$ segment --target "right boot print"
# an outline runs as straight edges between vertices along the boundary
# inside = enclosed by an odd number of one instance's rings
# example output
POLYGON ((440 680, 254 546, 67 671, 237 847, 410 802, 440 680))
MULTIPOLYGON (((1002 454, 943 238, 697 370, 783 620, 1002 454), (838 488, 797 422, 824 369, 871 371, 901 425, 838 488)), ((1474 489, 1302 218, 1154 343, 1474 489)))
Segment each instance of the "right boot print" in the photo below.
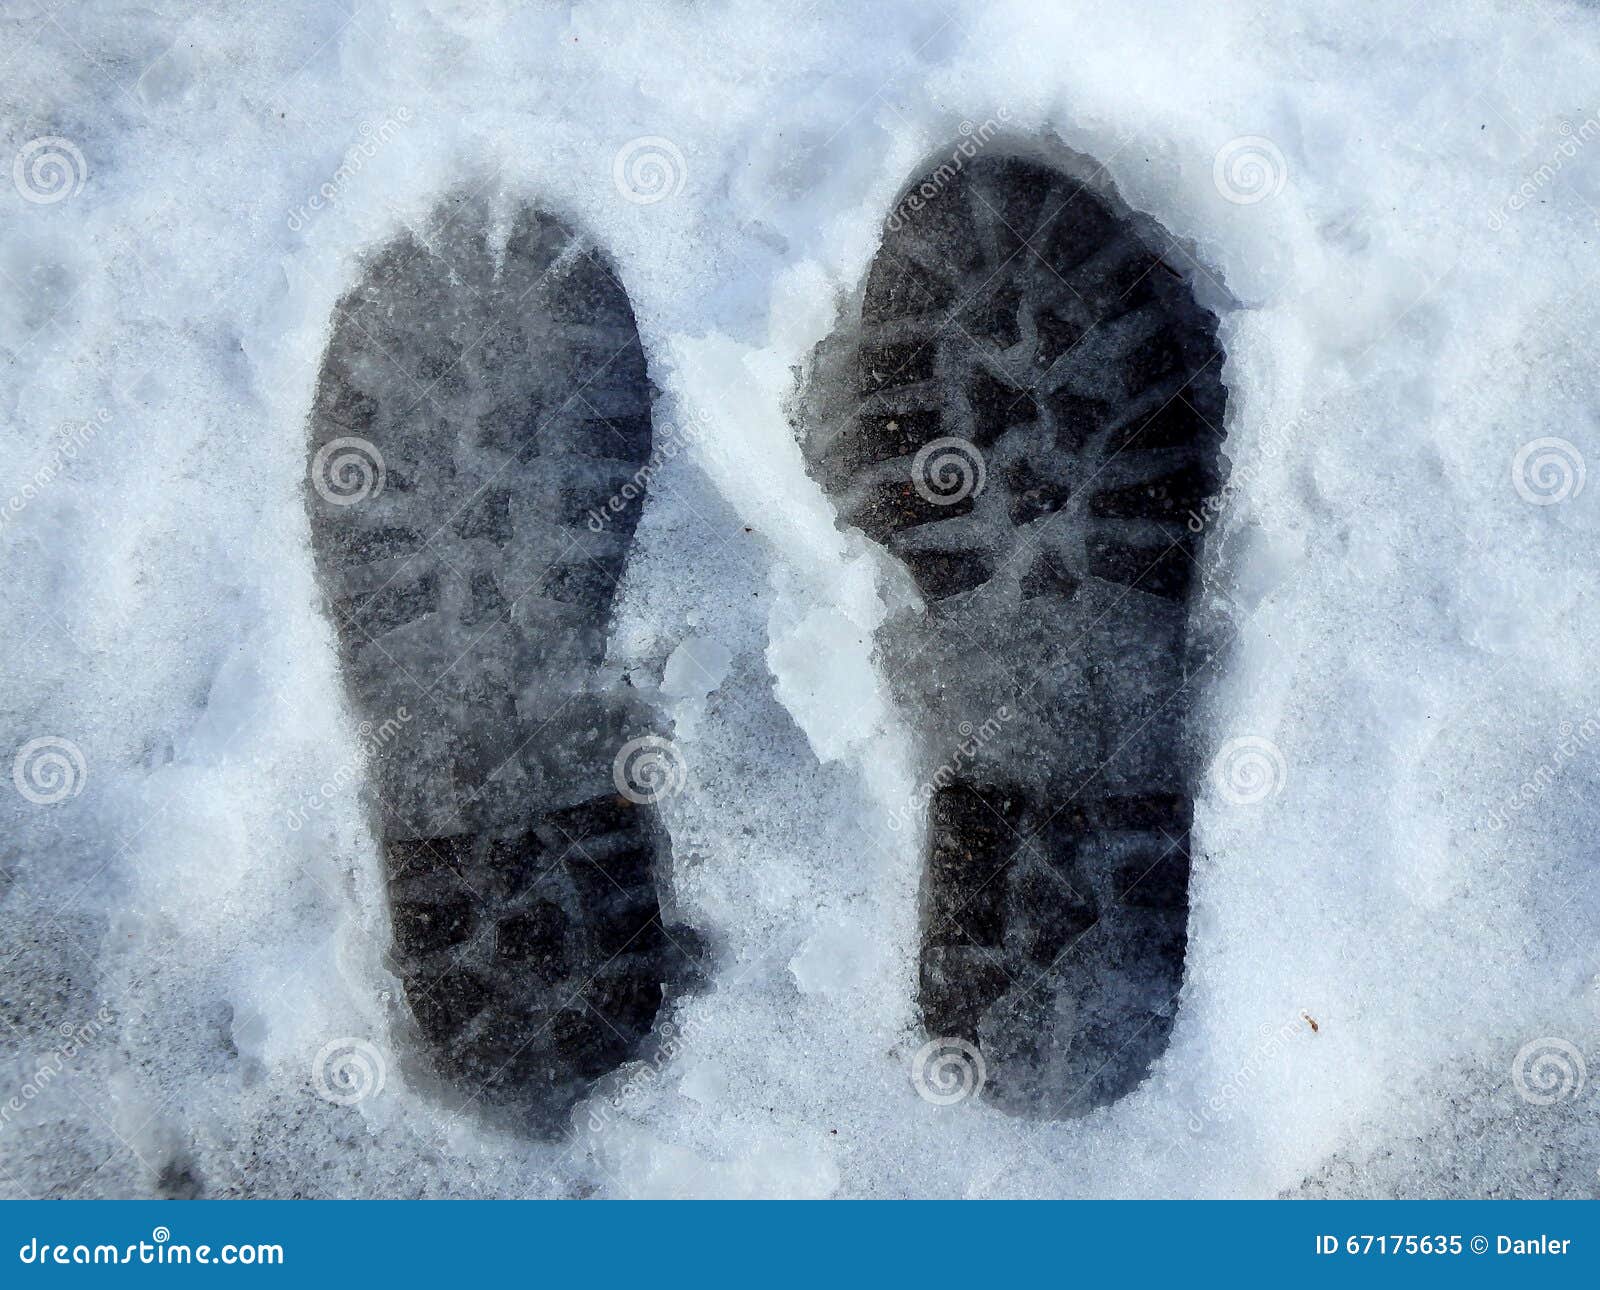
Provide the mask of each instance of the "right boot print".
POLYGON ((1188 519, 1218 487, 1225 401, 1216 321, 1162 255, 1167 243, 1115 200, 1046 165, 1016 157, 982 157, 923 177, 889 220, 866 284, 859 323, 818 350, 818 411, 806 445, 810 467, 848 523, 888 549, 904 568, 924 608, 892 617, 877 638, 881 668, 919 737, 924 788, 905 819, 927 818, 918 1003, 928 1036, 974 1047, 984 1060, 987 1098, 1008 1110, 1049 1119, 1080 1114, 1132 1091, 1165 1048, 1181 992, 1186 944, 1192 787, 1185 719, 1192 700, 1189 622, 1199 540, 1188 519))

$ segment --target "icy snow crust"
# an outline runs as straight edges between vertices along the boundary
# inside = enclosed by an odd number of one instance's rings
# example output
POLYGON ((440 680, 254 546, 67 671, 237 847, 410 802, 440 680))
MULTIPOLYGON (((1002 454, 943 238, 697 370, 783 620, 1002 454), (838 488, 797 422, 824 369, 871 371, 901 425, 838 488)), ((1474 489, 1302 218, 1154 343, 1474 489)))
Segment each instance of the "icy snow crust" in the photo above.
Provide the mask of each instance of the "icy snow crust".
POLYGON ((9 747, 66 739, 66 796, 6 794, 2 1184, 13 1195, 1591 1195, 1600 1163, 1596 821, 1595 492, 1538 506, 1512 463, 1540 437, 1594 455, 1595 107, 1600 18, 1578 10, 1465 5, 1421 19, 1384 5, 1300 9, 880 7, 386 5, 225 7, 21 4, 4 17, 6 158, 42 136, 71 141, 64 196, 24 201, 31 171, 0 193, 0 341, 5 360, 4 648, 9 747), (972 1100, 934 1106, 912 1083, 920 833, 888 824, 915 785, 909 735, 873 665, 872 640, 899 585, 807 477, 791 420, 807 360, 853 299, 902 186, 991 120, 997 148, 1044 142, 1102 164, 1101 180, 1177 238, 1223 326, 1231 482, 1208 532, 1204 622, 1227 654, 1199 709, 1223 771, 1198 796, 1187 982, 1167 1053, 1135 1094, 1078 1120, 1041 1124, 972 1100), (363 793, 363 738, 342 698, 333 635, 316 594, 304 504, 306 425, 332 307, 374 251, 462 185, 552 211, 606 247, 630 295, 657 388, 656 434, 688 445, 662 462, 639 526, 610 656, 676 723, 689 782, 662 807, 674 844, 667 904, 712 947, 708 987, 670 1002, 657 1049, 578 1107, 570 1141, 532 1142, 446 1111, 403 1042, 380 858, 363 793), (1265 177, 1228 169, 1239 139, 1255 138, 1265 177), (1264 781, 1225 773, 1241 746, 1264 781))

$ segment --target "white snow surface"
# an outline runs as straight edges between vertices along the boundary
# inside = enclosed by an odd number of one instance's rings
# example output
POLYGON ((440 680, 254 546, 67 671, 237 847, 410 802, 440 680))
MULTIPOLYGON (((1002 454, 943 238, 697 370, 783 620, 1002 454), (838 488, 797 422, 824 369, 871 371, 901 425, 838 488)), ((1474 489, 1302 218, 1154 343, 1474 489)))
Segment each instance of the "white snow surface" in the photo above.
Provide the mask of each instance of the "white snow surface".
POLYGON ((0 19, 0 503, 0 658, 7 757, 38 739, 68 740, 65 791, 3 785, 0 1188, 17 1195, 855 1196, 1593 1195, 1600 1186, 1600 726, 1600 480, 1581 488, 1581 462, 1599 460, 1600 12, 1560 5, 1224 4, 509 2, 11 0, 0 19), (1170 1049, 1137 1093, 1081 1119, 1053 1124, 919 1098, 912 1077, 919 837, 888 822, 912 787, 908 735, 873 667, 872 632, 888 610, 877 561, 804 473, 792 415, 805 362, 858 289, 900 187, 991 120, 1001 147, 1051 146, 1093 159, 1127 202, 1162 223, 1223 323, 1231 483, 1208 535, 1204 623, 1225 645, 1198 702, 1216 751, 1267 740, 1266 796, 1208 778, 1197 802, 1188 974, 1170 1049), (670 802, 672 911, 713 946, 708 985, 662 1012, 677 1034, 659 1060, 622 1070, 577 1111, 571 1142, 533 1142, 440 1109, 397 1027, 382 861, 363 803, 363 757, 314 581, 304 505, 306 422, 332 307, 372 251, 461 188, 555 210, 607 247, 631 296, 657 387, 657 435, 683 429, 690 446, 663 465, 640 524, 611 652, 672 713, 690 780, 670 802), (351 1105, 318 1094, 339 1041, 384 1078, 351 1105), (1554 502, 1523 445, 1558 438, 1554 502), (55 175, 29 168, 37 139, 54 140, 55 175), (1228 177, 1241 138, 1266 169, 1228 177))

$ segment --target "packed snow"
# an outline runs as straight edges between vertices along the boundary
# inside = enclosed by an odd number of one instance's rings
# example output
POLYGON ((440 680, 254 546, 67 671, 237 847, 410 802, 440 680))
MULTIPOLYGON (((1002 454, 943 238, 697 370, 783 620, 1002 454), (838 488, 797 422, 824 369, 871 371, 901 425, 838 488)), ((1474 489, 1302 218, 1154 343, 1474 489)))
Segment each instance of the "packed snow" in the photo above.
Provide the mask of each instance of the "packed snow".
POLYGON ((1600 865, 1600 676, 1600 490, 1584 474, 1598 454, 1595 259, 1600 234, 1600 12, 1566 5, 1228 5, 484 3, 13 0, 0 18, 0 304, 4 712, 11 768, 0 871, 0 1184, 7 1195, 736 1196, 1591 1196, 1600 1192, 1600 865), (1214 771, 1198 788, 1187 979, 1170 1048, 1137 1092, 1084 1118, 1053 1123, 924 1094, 914 1007, 920 838, 896 813, 915 789, 908 734, 872 652, 897 585, 806 474, 795 428, 809 359, 858 289, 902 187, 969 137, 997 149, 1040 139, 1100 165, 1100 181, 1163 227, 1223 329, 1230 483, 1207 511, 1206 590, 1198 624, 1222 652, 1199 704, 1214 771), (674 852, 665 904, 710 947, 705 982, 661 1012, 659 1050, 601 1082, 558 1142, 525 1137, 445 1109, 398 1030, 382 860, 363 798, 365 737, 346 705, 313 572, 305 504, 307 418, 333 306, 373 251, 459 189, 556 211, 607 249, 632 299, 655 385, 662 459, 637 535, 610 655, 670 718, 686 781, 663 805, 674 852))

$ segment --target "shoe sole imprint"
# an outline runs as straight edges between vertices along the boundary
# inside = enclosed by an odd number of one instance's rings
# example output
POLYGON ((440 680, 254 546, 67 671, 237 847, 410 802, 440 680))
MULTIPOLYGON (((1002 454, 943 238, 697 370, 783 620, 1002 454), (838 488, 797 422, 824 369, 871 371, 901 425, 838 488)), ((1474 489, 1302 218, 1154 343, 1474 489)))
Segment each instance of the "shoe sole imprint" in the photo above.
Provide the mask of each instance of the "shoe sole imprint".
POLYGON ((909 572, 926 610, 894 616, 876 640, 883 672, 920 734, 929 846, 922 889, 919 1008, 929 1036, 974 1044, 984 1057, 988 1098, 1009 1110, 1049 1118, 1078 1115, 1130 1092, 1165 1048, 1182 982, 1187 933, 1191 768, 1185 752, 1190 613, 1199 540, 1186 521, 1218 487, 1225 395, 1215 320, 1162 255, 1163 237, 1104 194, 1049 166, 1017 156, 976 158, 947 178, 936 172, 906 191, 932 196, 891 216, 865 286, 859 329, 844 329, 818 351, 808 463, 849 524, 888 549, 909 572))
POLYGON ((311 478, 307 496, 316 566, 336 630, 346 688, 368 748, 393 921, 393 964, 432 1064, 466 1100, 505 1110, 529 1130, 555 1133, 594 1079, 639 1053, 663 1001, 663 985, 683 975, 678 943, 662 924, 657 878, 667 850, 647 793, 620 793, 613 759, 650 717, 603 668, 608 615, 642 503, 642 487, 622 491, 651 453, 651 387, 630 303, 600 254, 551 215, 524 208, 497 247, 488 210, 473 201, 453 201, 381 251, 337 307, 311 414, 311 478))

